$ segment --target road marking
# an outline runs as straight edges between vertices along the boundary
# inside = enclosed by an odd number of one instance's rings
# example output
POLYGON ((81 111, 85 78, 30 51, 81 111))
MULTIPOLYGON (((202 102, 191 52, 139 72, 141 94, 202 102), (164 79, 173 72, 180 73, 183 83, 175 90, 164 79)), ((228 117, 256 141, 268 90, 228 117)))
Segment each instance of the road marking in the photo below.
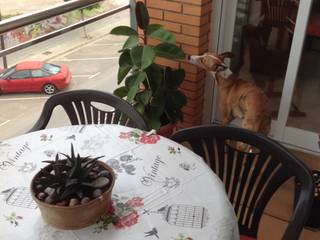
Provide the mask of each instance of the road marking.
POLYGON ((98 43, 94 44, 90 44, 89 46, 121 46, 124 44, 122 43, 98 43))
POLYGON ((79 78, 84 77, 91 77, 93 75, 72 75, 73 79, 75 76, 76 78, 79 77, 79 78))
MULTIPOLYGON (((92 45, 95 44, 100 44, 98 43, 97 42, 105 40, 109 41, 108 36, 110 36, 110 34, 107 35, 100 38, 98 38, 85 44, 81 46, 71 50, 72 51, 68 51, 64 54, 62 54, 58 57, 60 57, 62 62, 63 61, 65 60, 62 60, 63 58, 64 57, 65 57, 82 49, 92 45)), ((120 42, 116 44, 123 45, 124 41, 123 42, 123 43, 120 42)), ((60 59, 54 58, 53 61, 56 61, 60 59)), ((105 43, 107 44, 108 44, 110 43, 105 43)), ((100 43, 103 44, 104 44, 104 43, 100 43)))
POLYGON ((96 74, 90 76, 88 79, 91 79, 101 74, 101 72, 97 72, 96 74))
POLYGON ((83 61, 98 60, 112 60, 120 58, 118 56, 116 57, 109 57, 93 58, 81 58, 65 59, 67 58, 63 59, 55 59, 55 61, 64 61, 68 62, 75 61, 83 61))
MULTIPOLYGON (((105 40, 110 34, 109 34, 105 36, 103 36, 100 38, 96 39, 93 41, 87 43, 79 47, 67 52, 64 54, 60 55, 60 57, 64 57, 80 50, 87 47, 92 45, 96 43, 97 42, 105 40)), ((57 59, 53 59, 54 61, 57 59)))
POLYGON ((6 121, 0 124, 0 127, 8 123, 9 122, 11 121, 9 120, 6 121))
POLYGON ((13 101, 28 100, 43 99, 47 99, 50 97, 32 97, 28 98, 4 98, 6 99, 1 98, 0 101, 13 101))

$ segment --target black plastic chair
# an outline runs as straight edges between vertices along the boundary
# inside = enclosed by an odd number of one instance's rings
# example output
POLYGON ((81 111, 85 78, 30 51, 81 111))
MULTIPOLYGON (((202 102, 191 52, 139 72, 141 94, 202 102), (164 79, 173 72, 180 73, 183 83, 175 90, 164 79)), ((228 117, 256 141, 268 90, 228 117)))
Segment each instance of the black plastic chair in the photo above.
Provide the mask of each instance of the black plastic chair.
POLYGON ((143 118, 131 105, 124 100, 114 95, 105 92, 93 90, 77 90, 73 91, 63 92, 52 96, 46 101, 41 114, 35 125, 28 131, 31 132, 43 129, 47 126, 53 111, 56 106, 61 105, 67 114, 72 125, 89 124, 118 124, 126 126, 135 127, 147 131, 148 127, 143 118), (113 108, 111 111, 105 111, 100 109, 91 103, 99 103, 105 104, 113 108))
POLYGON ((251 132, 247 130, 233 127, 208 125, 180 130, 173 135, 171 139, 179 143, 187 143, 192 150, 203 158, 209 166, 220 178, 224 182, 226 190, 230 200, 234 207, 238 220, 240 235, 256 238, 261 217, 268 202, 276 190, 289 178, 294 177, 301 183, 301 192, 298 198, 292 217, 282 238, 284 240, 297 240, 307 219, 313 199, 313 180, 310 171, 304 163, 299 160, 276 142, 262 135, 251 132), (237 141, 245 143, 250 145, 252 152, 244 152, 237 149, 237 141))

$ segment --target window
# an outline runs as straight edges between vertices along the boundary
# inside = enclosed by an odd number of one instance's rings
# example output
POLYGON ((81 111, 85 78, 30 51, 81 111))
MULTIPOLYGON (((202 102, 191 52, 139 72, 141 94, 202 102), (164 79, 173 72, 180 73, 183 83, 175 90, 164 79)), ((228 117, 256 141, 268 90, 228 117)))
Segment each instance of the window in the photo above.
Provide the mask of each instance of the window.
POLYGON ((10 76, 11 79, 20 79, 29 78, 31 77, 30 72, 29 70, 19 70, 21 71, 17 71, 11 75, 10 76))
POLYGON ((56 65, 47 63, 45 63, 43 67, 47 72, 54 74, 56 74, 60 72, 60 67, 56 65))
POLYGON ((38 70, 32 70, 31 73, 32 77, 36 77, 34 78, 41 77, 46 77, 51 75, 49 73, 44 71, 40 69, 36 69, 38 70))
MULTIPOLYGON (((120 49, 125 40, 109 33, 113 26, 108 23, 114 19, 121 19, 121 24, 130 26, 130 11, 127 9, 86 26, 86 30, 94 35, 100 34, 98 39, 91 39, 82 28, 78 31, 64 32, 60 35, 38 44, 32 45, 8 55, 8 69, 0 70, 0 79, 3 79, 4 74, 11 77, 18 70, 29 70, 30 78, 14 79, 2 82, 20 88, 12 95, 6 95, 16 90, 7 89, 7 91, 2 88, 0 98, 0 141, 25 133, 33 126, 38 119, 47 98, 37 93, 43 91, 42 86, 36 88, 37 84, 42 84, 44 79, 57 77, 58 89, 64 91, 83 89, 93 89, 111 92, 118 87, 116 79, 118 68, 118 55, 115 50, 120 49), (70 74, 66 77, 71 78, 68 88, 59 89, 64 74, 70 74), (35 61, 41 61, 41 63, 33 65, 31 63, 21 64, 21 68, 16 68, 15 64, 35 61), (41 78, 39 72, 32 72, 35 70, 40 70, 50 76, 41 78), (22 87, 29 88, 34 87, 32 90, 23 90, 22 87), (20 117, 22 108, 25 117, 20 117)), ((81 10, 77 9, 73 12, 69 12, 25 26, 26 29, 17 29, 16 34, 9 32, 5 33, 5 44, 7 48, 15 46, 28 39, 33 39, 81 21, 81 10)), ((52 2, 63 3, 63 0, 32 1, 32 4, 24 4, 22 9, 20 2, 29 3, 29 0, 22 0, 6 1, 11 4, 1 4, 5 0, 0 0, 1 12, 4 16, 7 7, 7 15, 14 14, 13 9, 22 14, 34 9, 40 10, 45 6, 53 6, 52 2), (38 7, 33 6, 37 1, 38 7)), ((130 0, 109 1, 101 4, 101 8, 96 7, 89 10, 84 9, 84 20, 118 7, 130 0)), ((57 127, 69 125, 69 120, 62 107, 56 109, 49 123, 49 127, 57 127)), ((0 57, 0 68, 4 67, 0 57)))
POLYGON ((6 70, 0 74, 0 78, 3 78, 4 79, 12 74, 15 70, 15 66, 13 67, 12 67, 6 70))

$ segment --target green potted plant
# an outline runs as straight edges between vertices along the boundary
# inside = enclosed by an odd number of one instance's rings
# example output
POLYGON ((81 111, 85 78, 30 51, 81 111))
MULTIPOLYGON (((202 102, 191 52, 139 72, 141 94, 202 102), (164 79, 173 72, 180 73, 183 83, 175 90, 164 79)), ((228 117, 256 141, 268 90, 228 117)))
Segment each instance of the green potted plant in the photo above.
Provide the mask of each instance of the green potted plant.
POLYGON ((122 85, 114 91, 114 94, 122 98, 126 98, 129 103, 133 104, 136 108, 143 116, 150 128, 157 130, 162 126, 166 124, 174 124, 179 120, 183 120, 183 114, 181 109, 186 103, 186 96, 178 89, 184 78, 186 72, 182 69, 173 69, 169 67, 164 67, 155 63, 156 57, 160 57, 175 60, 181 60, 186 57, 182 49, 176 45, 175 36, 158 24, 150 24, 148 11, 143 2, 137 2, 135 10, 137 23, 143 34, 139 35, 139 32, 134 29, 127 26, 118 26, 111 30, 111 34, 118 35, 128 36, 120 52, 118 76, 118 85, 122 85), (147 43, 150 38, 157 39, 160 43, 154 46, 147 43))
POLYGON ((71 155, 62 154, 67 158, 60 160, 58 153, 54 161, 43 161, 49 164, 38 172, 31 181, 31 194, 40 209, 42 216, 47 223, 55 227, 63 229, 79 229, 90 225, 94 223, 104 214, 112 208, 111 194, 115 179, 115 175, 111 167, 100 161, 97 161, 100 157, 93 158, 76 156, 72 144, 71 147, 71 155))

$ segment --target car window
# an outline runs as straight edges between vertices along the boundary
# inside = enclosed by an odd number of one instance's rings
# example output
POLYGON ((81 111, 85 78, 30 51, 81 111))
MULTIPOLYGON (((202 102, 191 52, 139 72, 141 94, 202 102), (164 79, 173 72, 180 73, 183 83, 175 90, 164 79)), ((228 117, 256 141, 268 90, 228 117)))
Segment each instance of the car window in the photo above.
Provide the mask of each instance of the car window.
POLYGON ((29 78, 31 77, 30 72, 29 70, 19 70, 21 71, 17 71, 10 75, 10 78, 13 79, 18 79, 29 78))
POLYGON ((43 66, 44 70, 45 70, 50 73, 55 74, 59 73, 61 68, 62 67, 53 64, 45 63, 43 66))
POLYGON ((15 71, 15 67, 16 66, 12 67, 6 70, 3 70, 5 71, 1 73, 0 76, 1 78, 5 78, 10 75, 15 71))
POLYGON ((51 75, 49 73, 44 71, 40 69, 36 69, 38 70, 32 70, 31 73, 32 77, 46 77, 51 75))

